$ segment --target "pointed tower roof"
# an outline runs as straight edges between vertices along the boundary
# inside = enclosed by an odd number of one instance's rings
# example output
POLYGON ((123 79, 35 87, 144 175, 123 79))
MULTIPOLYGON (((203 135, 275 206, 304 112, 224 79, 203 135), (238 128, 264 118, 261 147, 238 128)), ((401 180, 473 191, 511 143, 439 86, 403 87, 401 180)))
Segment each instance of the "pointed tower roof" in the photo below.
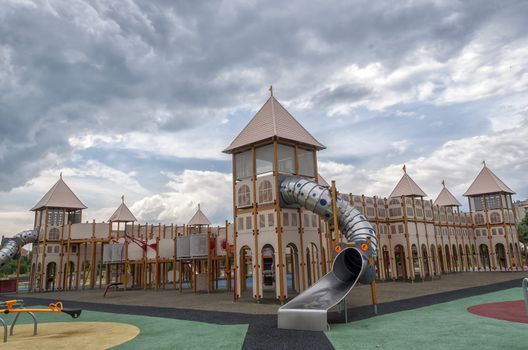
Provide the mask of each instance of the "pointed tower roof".
POLYGON ((194 215, 190 220, 187 225, 190 226, 210 225, 212 224, 209 220, 201 210, 199 205, 198 204, 198 209, 194 215))
POLYGON ((31 210, 32 211, 40 210, 40 209, 53 207, 54 208, 77 209, 85 209, 87 208, 78 198, 63 180, 62 177, 62 172, 60 178, 48 192, 44 196, 31 210))
POLYGON ((319 150, 327 148, 318 141, 278 102, 272 94, 271 96, 240 133, 223 152, 226 153, 233 153, 236 149, 276 136, 280 138, 298 142, 313 146, 319 150))
POLYGON ((390 198, 405 196, 410 197, 416 196, 420 197, 424 197, 428 195, 414 182, 414 180, 406 173, 406 167, 404 164, 403 168, 404 174, 396 186, 391 193, 389 197, 390 198))
POLYGON ((120 205, 112 215, 109 219, 109 221, 116 222, 133 222, 137 221, 137 220, 128 207, 125 203, 124 200, 124 196, 121 197, 122 201, 120 205))
POLYGON ((515 192, 513 191, 503 182, 486 166, 485 162, 483 162, 483 167, 482 169, 468 189, 464 194, 464 196, 471 196, 483 194, 505 192, 503 193, 515 194, 515 192))
POLYGON ((319 173, 318 175, 318 184, 324 187, 330 187, 330 185, 319 173))
POLYGON ((444 181, 442 181, 442 183, 443 187, 441 191, 434 202, 434 205, 450 207, 451 206, 457 206, 457 207, 462 205, 453 195, 446 187, 444 181))

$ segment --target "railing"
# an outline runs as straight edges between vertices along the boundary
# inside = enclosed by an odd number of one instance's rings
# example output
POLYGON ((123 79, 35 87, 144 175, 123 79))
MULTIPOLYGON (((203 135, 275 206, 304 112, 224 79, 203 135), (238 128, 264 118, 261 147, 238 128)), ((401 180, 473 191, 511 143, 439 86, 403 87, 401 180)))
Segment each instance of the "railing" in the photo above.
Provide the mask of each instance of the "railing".
POLYGON ((523 295, 524 295, 525 307, 528 316, 528 278, 524 278, 522 283, 523 295))

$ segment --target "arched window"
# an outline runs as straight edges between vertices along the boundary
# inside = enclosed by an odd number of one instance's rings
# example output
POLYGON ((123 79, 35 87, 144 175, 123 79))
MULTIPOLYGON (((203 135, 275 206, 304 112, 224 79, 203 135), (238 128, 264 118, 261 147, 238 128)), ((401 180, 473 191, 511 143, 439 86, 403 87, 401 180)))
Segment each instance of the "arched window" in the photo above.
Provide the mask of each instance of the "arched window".
POLYGON ((238 193, 238 206, 241 207, 247 206, 251 205, 250 192, 249 186, 245 185, 243 185, 239 188, 238 193))
POLYGON ((264 203, 271 202, 272 200, 272 185, 270 181, 266 180, 265 180, 260 183, 259 188, 259 203, 264 203))
POLYGON ((48 235, 48 239, 51 240, 59 240, 60 235, 59 233, 59 229, 57 228, 53 228, 49 230, 48 235))
POLYGON ((494 212, 490 214, 490 222, 493 223, 499 223, 501 221, 501 217, 499 213, 495 212, 494 212))
POLYGON ((484 224, 484 216, 481 214, 479 213, 475 215, 474 220, 475 218, 475 223, 478 225, 484 224))

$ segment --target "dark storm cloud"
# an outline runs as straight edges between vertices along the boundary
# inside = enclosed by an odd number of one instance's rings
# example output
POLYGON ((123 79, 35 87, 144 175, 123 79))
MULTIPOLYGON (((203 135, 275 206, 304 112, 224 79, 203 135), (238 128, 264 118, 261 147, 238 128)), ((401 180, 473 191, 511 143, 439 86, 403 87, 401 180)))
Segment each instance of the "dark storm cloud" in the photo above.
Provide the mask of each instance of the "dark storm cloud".
POLYGON ((68 141, 70 137, 99 132, 116 133, 138 130, 180 130, 225 118, 225 111, 260 100, 263 86, 277 81, 285 99, 295 98, 307 90, 315 91, 313 99, 322 114, 333 104, 365 97, 371 92, 367 87, 346 85, 329 89, 318 84, 345 66, 381 62, 387 67, 397 68, 417 48, 425 49, 440 61, 447 60, 462 49, 481 26, 492 18, 500 25, 521 26, 522 22, 504 20, 527 9, 521 2, 406 2, 396 7, 393 1, 379 2, 252 2, 248 1, 232 2, 203 1, 187 2, 159 1, 66 1, 28 2, 6 1, 0 8, 0 190, 7 190, 24 182, 72 151, 68 141))

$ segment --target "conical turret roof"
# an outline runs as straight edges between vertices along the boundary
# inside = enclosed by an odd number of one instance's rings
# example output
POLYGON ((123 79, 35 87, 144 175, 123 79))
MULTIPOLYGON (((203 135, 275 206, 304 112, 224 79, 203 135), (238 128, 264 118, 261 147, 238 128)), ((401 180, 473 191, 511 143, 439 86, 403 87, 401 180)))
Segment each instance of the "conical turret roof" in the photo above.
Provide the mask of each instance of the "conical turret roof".
POLYGON ((198 205, 198 208, 196 212, 190 220, 187 225, 190 226, 194 226, 211 225, 211 223, 209 220, 201 210, 200 205, 198 205))
POLYGON ((278 102, 272 94, 271 96, 240 133, 223 152, 230 153, 239 148, 276 136, 280 138, 289 140, 313 146, 319 150, 327 148, 318 141, 278 102))
POLYGON ((482 169, 468 189, 464 194, 464 196, 472 196, 491 193, 500 193, 502 192, 512 194, 516 193, 513 191, 488 168, 485 163, 482 169))
POLYGON ((120 205, 112 215, 109 219, 109 221, 116 222, 133 222, 137 221, 136 217, 134 216, 124 201, 124 196, 121 197, 122 201, 120 205))
POLYGON ((85 209, 87 208, 79 199, 62 179, 62 173, 60 178, 48 192, 44 196, 31 210, 32 211, 39 210, 45 208, 53 208, 76 209, 85 209))
POLYGON ((444 185, 441 191, 434 202, 434 205, 443 206, 460 206, 462 205, 445 186, 444 182, 441 183, 444 185))
POLYGON ((415 182, 406 172, 406 168, 407 167, 403 166, 404 174, 396 186, 391 193, 389 197, 390 198, 405 196, 408 197, 423 197, 428 196, 415 182))

